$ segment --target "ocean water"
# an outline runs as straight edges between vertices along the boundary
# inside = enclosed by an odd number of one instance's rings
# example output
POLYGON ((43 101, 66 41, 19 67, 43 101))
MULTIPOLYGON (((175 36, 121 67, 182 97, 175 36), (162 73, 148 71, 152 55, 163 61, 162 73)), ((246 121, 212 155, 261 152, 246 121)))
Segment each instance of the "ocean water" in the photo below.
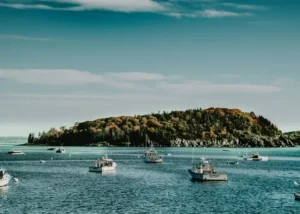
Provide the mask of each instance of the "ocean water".
POLYGON ((64 154, 57 154, 53 151, 47 151, 45 147, 23 147, 17 146, 23 139, 14 141, 4 139, 0 139, 0 168, 5 168, 10 175, 19 179, 19 183, 10 182, 9 186, 0 188, 0 213, 38 213, 176 213, 300 213, 300 202, 294 200, 293 192, 300 189, 294 186, 293 181, 300 182, 300 148, 248 149, 248 153, 258 151, 262 155, 269 155, 269 161, 265 162, 240 161, 240 165, 227 165, 226 161, 236 159, 239 152, 245 149, 230 149, 226 152, 222 149, 200 148, 157 148, 161 154, 171 153, 171 156, 164 156, 164 164, 145 164, 140 156, 145 148, 112 148, 78 147, 64 147, 68 151, 64 154), (202 157, 211 158, 216 167, 217 171, 228 173, 229 182, 215 183, 201 183, 192 181, 188 171, 192 164, 198 161, 202 157), (95 158, 107 154, 115 160, 118 164, 116 173, 106 174, 88 173, 88 166, 93 165, 95 158), (25 151, 26 155, 16 156, 7 155, 6 152, 13 149, 25 151), (41 158, 45 163, 40 163, 41 158))

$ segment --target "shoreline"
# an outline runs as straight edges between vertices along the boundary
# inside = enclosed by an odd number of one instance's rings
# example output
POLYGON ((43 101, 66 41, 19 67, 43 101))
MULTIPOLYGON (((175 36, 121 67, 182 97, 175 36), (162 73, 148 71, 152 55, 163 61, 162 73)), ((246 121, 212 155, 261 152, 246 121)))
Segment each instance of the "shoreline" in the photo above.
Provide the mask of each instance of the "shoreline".
MULTIPOLYGON (((115 148, 147 148, 149 147, 139 146, 103 146, 87 145, 83 145, 69 146, 71 145, 65 146, 57 146, 45 145, 41 144, 39 145, 25 144, 21 144, 16 146, 38 147, 48 147, 52 148, 67 147, 89 147, 108 148, 110 147, 115 148)), ((297 146, 279 147, 193 147, 191 146, 187 147, 181 146, 183 147, 168 147, 158 146, 155 148, 198 148, 211 149, 209 148, 218 149, 222 149, 226 150, 235 149, 252 149, 257 148, 255 149, 272 148, 276 148, 280 149, 289 148, 300 148, 300 146, 295 145, 297 146)), ((223 152, 227 152, 229 151, 225 151, 223 152)))

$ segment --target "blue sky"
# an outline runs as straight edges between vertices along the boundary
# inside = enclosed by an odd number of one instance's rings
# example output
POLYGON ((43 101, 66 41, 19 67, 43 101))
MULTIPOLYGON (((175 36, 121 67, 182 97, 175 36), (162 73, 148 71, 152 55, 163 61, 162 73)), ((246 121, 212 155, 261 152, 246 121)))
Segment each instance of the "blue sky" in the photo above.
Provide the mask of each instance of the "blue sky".
POLYGON ((26 136, 30 132, 44 131, 51 127, 70 126, 77 121, 91 120, 101 117, 139 114, 178 109, 217 107, 239 108, 245 111, 253 111, 269 118, 281 129, 285 131, 300 129, 299 99, 297 97, 300 87, 298 83, 300 64, 300 26, 300 2, 292 0, 243 0, 163 0, 159 1, 143 0, 0 0, 0 136, 26 136))

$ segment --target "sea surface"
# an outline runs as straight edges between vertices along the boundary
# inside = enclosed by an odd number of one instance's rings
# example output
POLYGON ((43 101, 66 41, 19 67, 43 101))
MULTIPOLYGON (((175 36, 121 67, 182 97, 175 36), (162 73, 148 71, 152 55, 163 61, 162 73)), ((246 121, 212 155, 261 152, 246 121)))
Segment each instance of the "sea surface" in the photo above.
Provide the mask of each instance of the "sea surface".
POLYGON ((239 152, 247 152, 244 148, 229 149, 203 148, 156 148, 164 157, 164 162, 160 164, 145 164, 140 156, 146 148, 130 148, 66 147, 66 154, 57 154, 53 151, 47 151, 47 147, 26 147, 17 145, 27 140, 22 138, 15 139, 7 138, 0 138, 0 168, 5 168, 11 176, 19 179, 19 183, 10 182, 9 186, 0 188, 0 213, 16 214, 21 213, 37 214, 46 213, 143 213, 232 213, 300 213, 300 201, 294 201, 293 191, 300 191, 300 187, 294 186, 294 181, 300 182, 300 148, 281 148, 267 149, 255 148, 247 149, 248 154, 255 152, 269 156, 269 161, 265 162, 241 161, 239 165, 228 165, 225 161, 238 159, 239 152), (188 171, 192 164, 198 162, 201 157, 210 158, 215 165, 217 171, 228 173, 229 182, 213 183, 201 183, 192 181, 188 171), (89 173, 88 168, 96 159, 106 153, 118 163, 116 173, 108 174, 89 173), (24 151, 25 155, 16 156, 6 155, 7 151, 12 149, 24 151), (172 153, 166 157, 165 153, 172 153), (45 164, 39 161, 46 160, 45 164))

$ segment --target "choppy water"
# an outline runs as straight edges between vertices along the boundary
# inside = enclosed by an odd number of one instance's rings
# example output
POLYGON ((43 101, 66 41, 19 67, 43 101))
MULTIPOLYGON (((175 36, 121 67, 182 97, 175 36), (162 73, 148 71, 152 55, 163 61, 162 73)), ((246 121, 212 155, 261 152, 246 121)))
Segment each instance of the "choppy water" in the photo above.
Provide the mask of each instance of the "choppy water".
POLYGON ((300 182, 300 148, 276 149, 251 149, 247 152, 258 151, 263 155, 269 155, 269 162, 262 162, 240 161, 240 165, 227 165, 225 161, 235 159, 240 149, 230 149, 230 151, 221 151, 224 149, 186 148, 157 148, 162 153, 172 153, 172 156, 165 156, 163 165, 145 164, 142 159, 137 157, 142 153, 142 148, 114 148, 66 147, 68 153, 58 154, 52 151, 47 151, 45 147, 21 147, 13 146, 11 142, 4 144, 0 144, 0 168, 5 168, 14 177, 19 178, 19 183, 10 183, 8 187, 0 188, 0 213, 137 213, 287 213, 300 213, 300 202, 295 201, 292 192, 297 189, 292 185, 294 181, 300 182), (202 157, 210 157, 217 166, 217 171, 228 172, 229 181, 225 183, 204 183, 192 182, 187 170, 192 164, 194 156, 194 161, 202 157), (95 158, 105 153, 109 154, 118 164, 116 173, 103 175, 88 172, 88 166, 94 164, 95 158), (27 155, 19 156, 11 156, 4 153, 13 148, 24 151, 27 155), (40 159, 47 160, 44 164, 39 163, 40 159))

